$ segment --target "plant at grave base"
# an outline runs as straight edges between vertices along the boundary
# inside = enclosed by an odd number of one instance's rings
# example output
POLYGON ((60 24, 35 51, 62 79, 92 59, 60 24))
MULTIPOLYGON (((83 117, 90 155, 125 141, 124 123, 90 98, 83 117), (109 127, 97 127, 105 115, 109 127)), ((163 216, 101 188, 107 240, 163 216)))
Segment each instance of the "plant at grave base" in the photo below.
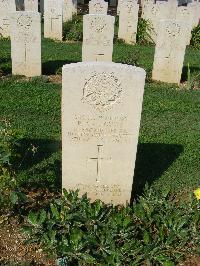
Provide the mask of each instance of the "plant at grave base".
POLYGON ((195 47, 195 48, 200 49, 200 25, 199 25, 192 30, 192 35, 190 44, 195 47))
POLYGON ((45 250, 56 257, 59 265, 140 265, 144 264, 155 265, 174 265, 182 260, 188 253, 192 254, 199 245, 200 237, 200 202, 191 196, 188 202, 176 202, 167 190, 161 193, 155 192, 150 189, 145 192, 144 196, 141 196, 138 201, 127 207, 119 206, 106 205, 99 201, 91 203, 85 194, 82 198, 78 198, 78 192, 68 192, 64 189, 63 196, 59 199, 55 200, 49 207, 36 212, 31 211, 27 218, 27 225, 23 228, 30 236, 29 243, 35 242, 42 245, 45 250))
POLYGON ((187 88, 188 90, 192 90, 198 88, 196 89, 200 88, 200 73, 196 74, 198 75, 191 76, 190 64, 188 62, 187 69, 187 88))
POLYGON ((15 174, 12 169, 12 164, 13 160, 17 157, 17 155, 15 151, 15 147, 18 145, 17 140, 17 134, 11 128, 9 121, 5 120, 1 121, 0 122, 0 215, 4 214, 8 212, 12 211, 13 207, 21 201, 24 197, 17 185, 15 174))
POLYGON ((83 20, 82 16, 78 15, 73 15, 72 20, 68 21, 64 23, 63 24, 63 39, 69 41, 82 41, 83 39, 83 20))
POLYGON ((125 57, 121 58, 120 61, 122 64, 126 64, 135 66, 139 66, 140 52, 140 50, 135 50, 134 54, 133 52, 128 52, 125 57))
POLYGON ((139 18, 138 21, 137 31, 136 40, 138 44, 142 44, 146 45, 147 44, 154 43, 153 39, 151 37, 151 33, 153 30, 153 29, 150 22, 148 21, 150 20, 146 20, 142 18, 139 18))

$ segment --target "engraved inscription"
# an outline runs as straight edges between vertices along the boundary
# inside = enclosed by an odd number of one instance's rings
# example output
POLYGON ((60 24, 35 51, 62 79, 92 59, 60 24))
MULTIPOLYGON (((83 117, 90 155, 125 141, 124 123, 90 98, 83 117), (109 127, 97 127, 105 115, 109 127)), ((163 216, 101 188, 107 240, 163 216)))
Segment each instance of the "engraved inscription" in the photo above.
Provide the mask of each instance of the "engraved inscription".
POLYGON ((180 25, 176 23, 173 23, 169 25, 166 27, 166 32, 167 32, 169 36, 176 37, 179 33, 180 35, 180 25))
POLYGON ((100 4, 102 3, 96 3, 95 5, 94 3, 94 8, 96 13, 101 13, 101 12, 103 9, 104 7, 100 4))
POLYGON ((118 103, 121 97, 122 93, 122 89, 120 81, 115 77, 113 73, 108 73, 105 72, 101 73, 95 73, 90 79, 86 81, 83 90, 83 96, 82 101, 89 104, 99 111, 104 111, 109 109, 116 103, 118 103))
POLYGON ((68 137, 72 143, 79 143, 88 142, 94 139, 102 143, 106 140, 106 142, 111 143, 130 143, 132 136, 127 130, 128 122, 127 117, 123 115, 110 117, 111 116, 99 116, 95 118, 90 117, 83 115, 79 116, 75 116, 74 121, 75 121, 75 125, 71 130, 67 132, 68 137))
POLYGON ((122 191, 120 185, 115 184, 111 185, 95 184, 96 185, 82 184, 80 183, 76 185, 75 189, 77 189, 84 193, 88 193, 89 190, 90 194, 94 194, 96 196, 102 196, 109 193, 111 196, 115 196, 120 197, 122 195, 122 191))
POLYGON ((102 32, 104 31, 107 25, 106 21, 104 21, 106 20, 100 17, 95 17, 93 18, 92 19, 90 23, 90 27, 92 31, 93 30, 97 32, 97 33, 102 32))

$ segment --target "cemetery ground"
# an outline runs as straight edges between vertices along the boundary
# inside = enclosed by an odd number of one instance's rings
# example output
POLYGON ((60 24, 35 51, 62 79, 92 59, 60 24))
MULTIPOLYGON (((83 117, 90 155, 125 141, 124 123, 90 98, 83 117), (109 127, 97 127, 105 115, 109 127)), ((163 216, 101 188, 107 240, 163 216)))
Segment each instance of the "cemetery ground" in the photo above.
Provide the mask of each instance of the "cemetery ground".
POLYGON ((43 77, 29 78, 11 75, 10 40, 0 40, 0 117, 2 126, 7 125, 5 142, 8 153, 4 159, 10 159, 9 174, 5 168, 1 174, 7 175, 9 186, 2 176, 0 180, 1 192, 5 189, 12 190, 13 176, 17 181, 13 186, 12 197, 8 204, 8 208, 1 213, 0 238, 0 265, 12 265, 12 261, 24 265, 55 265, 54 259, 45 259, 45 254, 49 252, 59 258, 68 258, 71 265, 125 265, 200 265, 199 253, 200 227, 199 221, 200 209, 199 201, 193 196, 193 191, 200 186, 199 180, 200 164, 199 148, 200 140, 199 133, 200 89, 200 51, 188 46, 186 53, 181 86, 151 81, 154 50, 154 45, 143 46, 139 45, 132 46, 121 43, 115 43, 113 61, 136 65, 145 69, 147 73, 134 182, 133 191, 135 203, 128 208, 106 206, 98 202, 90 204, 86 198, 79 200, 74 193, 70 194, 66 192, 64 198, 60 199, 59 194, 61 190, 61 69, 64 64, 81 61, 81 43, 64 43, 42 39, 42 61, 43 77), (31 240, 37 239, 40 243, 22 244, 25 237, 20 228, 25 225, 31 236, 31 240), (143 197, 144 187, 147 182, 149 187, 143 197), (34 214, 39 211, 39 215, 34 214))

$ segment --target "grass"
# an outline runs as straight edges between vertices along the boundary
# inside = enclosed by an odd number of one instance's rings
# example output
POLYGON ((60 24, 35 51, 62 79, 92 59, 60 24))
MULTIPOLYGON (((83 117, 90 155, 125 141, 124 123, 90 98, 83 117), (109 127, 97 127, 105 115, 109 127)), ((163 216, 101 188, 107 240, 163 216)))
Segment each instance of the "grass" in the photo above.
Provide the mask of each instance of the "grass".
MULTIPOLYGON (((199 121, 200 101, 200 91, 193 91, 181 90, 174 85, 150 81, 153 62, 154 46, 134 46, 117 43, 114 46, 113 61, 118 62, 126 62, 128 55, 133 56, 133 62, 146 69, 148 78, 146 83, 136 166, 134 192, 140 194, 147 181, 153 189, 161 190, 165 187, 170 187, 172 191, 176 193, 185 190, 190 190, 200 185, 199 176, 200 168, 199 149, 200 139, 199 135, 200 125, 199 121)), ((43 186, 57 190, 60 184, 61 174, 60 170, 61 158, 61 123, 60 119, 61 91, 61 84, 55 84, 47 81, 45 77, 31 79, 30 81, 24 78, 11 76, 0 80, 0 118, 5 118, 10 120, 14 128, 23 134, 21 153, 24 160, 16 162, 16 170, 21 181, 25 186, 38 187, 43 186), (27 151, 31 144, 38 148, 37 154, 33 155, 27 151)), ((43 74, 52 75, 60 72, 63 64, 81 61, 81 43, 66 44, 42 39, 42 52, 43 74)), ((200 72, 199 62, 200 58, 200 51, 188 47, 186 53, 184 65, 183 80, 187 79, 186 74, 187 63, 190 62, 191 75, 195 75, 200 72)), ((11 74, 10 44, 9 40, 0 40, 0 73, 11 74)))

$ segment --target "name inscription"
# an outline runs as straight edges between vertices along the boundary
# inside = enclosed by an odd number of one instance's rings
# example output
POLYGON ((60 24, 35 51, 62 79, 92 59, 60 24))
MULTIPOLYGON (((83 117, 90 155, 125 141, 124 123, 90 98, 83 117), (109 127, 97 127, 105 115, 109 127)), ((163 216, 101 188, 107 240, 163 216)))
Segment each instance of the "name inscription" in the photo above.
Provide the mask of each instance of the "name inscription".
POLYGON ((81 116, 76 116, 74 117, 75 125, 71 130, 67 132, 68 138, 70 138, 71 142, 79 143, 82 142, 89 142, 89 141, 94 139, 98 141, 104 141, 112 143, 130 143, 132 136, 129 131, 128 133, 127 127, 128 121, 126 116, 123 115, 119 116, 105 116, 91 117, 84 115, 79 115, 81 116))

